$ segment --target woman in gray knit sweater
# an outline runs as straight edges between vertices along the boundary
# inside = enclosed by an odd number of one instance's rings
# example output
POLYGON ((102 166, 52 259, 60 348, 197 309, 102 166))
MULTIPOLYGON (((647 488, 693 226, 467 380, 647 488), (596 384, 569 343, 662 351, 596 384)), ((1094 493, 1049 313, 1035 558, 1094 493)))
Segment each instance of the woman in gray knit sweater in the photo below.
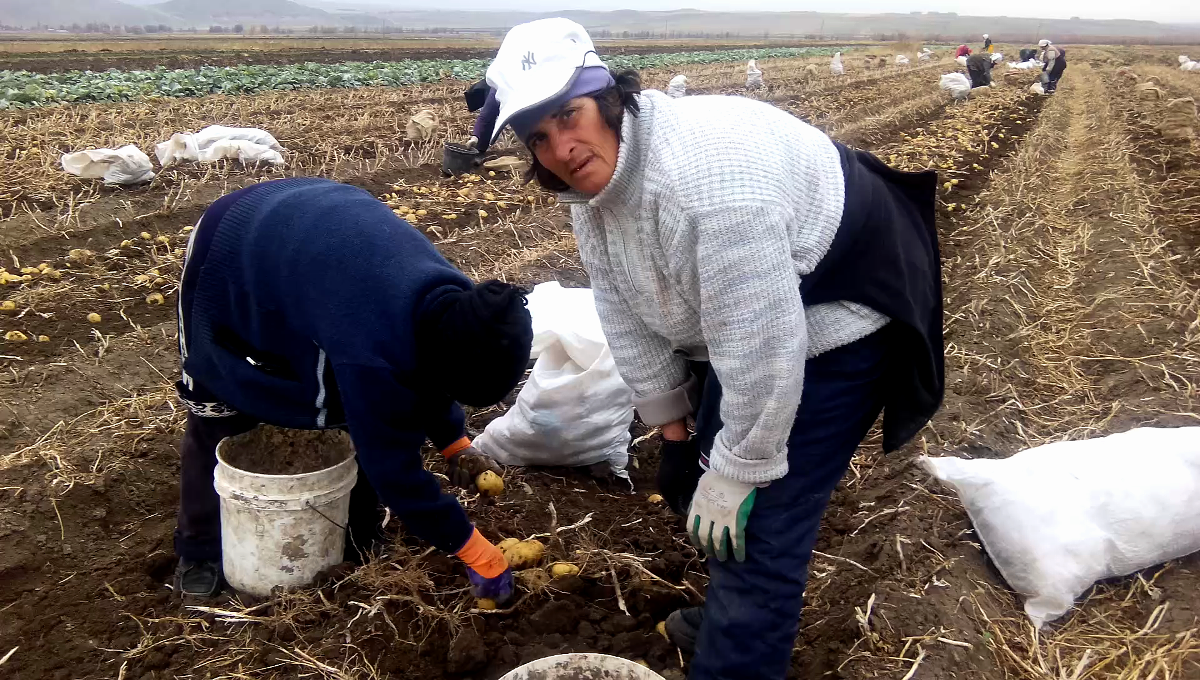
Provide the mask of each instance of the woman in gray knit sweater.
POLYGON ((808 565, 822 512, 857 447, 882 410, 885 450, 897 449, 924 425, 940 403, 943 384, 940 269, 933 215, 936 174, 894 172, 871 156, 836 144, 815 128, 770 105, 739 97, 668 97, 658 91, 641 91, 635 73, 613 76, 600 60, 583 28, 566 19, 544 19, 512 28, 486 75, 500 105, 495 134, 509 125, 534 155, 533 177, 568 202, 579 250, 594 287, 597 309, 621 375, 633 390, 640 419, 664 433, 658 484, 708 560, 711 577, 705 607, 682 610, 668 618, 668 633, 679 646, 695 653, 690 678, 785 677, 797 631, 808 565))

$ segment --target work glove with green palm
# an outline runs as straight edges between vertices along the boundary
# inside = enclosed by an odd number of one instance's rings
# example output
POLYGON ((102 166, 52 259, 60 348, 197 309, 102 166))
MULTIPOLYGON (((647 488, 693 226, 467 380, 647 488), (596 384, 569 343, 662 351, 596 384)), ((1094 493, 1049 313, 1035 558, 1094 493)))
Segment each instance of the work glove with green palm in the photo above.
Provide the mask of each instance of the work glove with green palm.
POLYGON ((732 480, 710 470, 705 472, 701 478, 692 499, 688 514, 688 531, 694 545, 709 556, 723 561, 728 557, 727 543, 732 544, 732 551, 736 561, 745 561, 745 528, 754 502, 757 489, 755 485, 732 480))

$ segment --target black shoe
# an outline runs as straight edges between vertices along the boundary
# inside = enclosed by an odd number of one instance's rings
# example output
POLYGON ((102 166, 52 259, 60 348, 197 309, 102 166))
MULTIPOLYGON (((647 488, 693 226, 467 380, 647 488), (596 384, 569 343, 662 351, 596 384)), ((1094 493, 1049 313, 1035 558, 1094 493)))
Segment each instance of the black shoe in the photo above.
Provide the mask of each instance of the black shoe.
POLYGON ((696 642, 704 616, 703 607, 692 607, 673 611, 666 620, 665 627, 668 639, 681 650, 690 654, 695 654, 696 642))
POLYGON ((175 574, 174 584, 177 592, 182 596, 204 598, 212 598, 220 592, 222 583, 221 563, 212 561, 193 561, 181 559, 175 574))

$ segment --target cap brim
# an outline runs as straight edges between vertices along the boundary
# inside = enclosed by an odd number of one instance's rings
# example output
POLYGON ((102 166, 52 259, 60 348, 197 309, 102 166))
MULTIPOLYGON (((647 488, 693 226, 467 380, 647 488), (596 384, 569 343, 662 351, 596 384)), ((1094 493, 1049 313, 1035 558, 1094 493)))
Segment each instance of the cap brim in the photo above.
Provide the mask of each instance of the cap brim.
POLYGON ((500 101, 500 112, 497 118, 491 141, 494 142, 502 133, 504 129, 516 116, 536 108, 546 102, 556 98, 571 88, 581 72, 586 68, 594 66, 605 66, 596 52, 590 51, 585 54, 582 64, 572 66, 555 67, 553 75, 548 75, 522 89, 507 101, 500 101))

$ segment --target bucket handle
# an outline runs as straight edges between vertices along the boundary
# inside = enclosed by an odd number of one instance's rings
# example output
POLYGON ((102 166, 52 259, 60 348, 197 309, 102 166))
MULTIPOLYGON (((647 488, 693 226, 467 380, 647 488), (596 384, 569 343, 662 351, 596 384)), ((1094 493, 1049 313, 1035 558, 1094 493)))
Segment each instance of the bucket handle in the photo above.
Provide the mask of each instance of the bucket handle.
POLYGON ((317 506, 312 503, 311 498, 305 498, 304 504, 306 508, 310 509, 335 526, 344 531, 348 531, 347 527, 340 524, 333 520, 318 509, 317 506))

